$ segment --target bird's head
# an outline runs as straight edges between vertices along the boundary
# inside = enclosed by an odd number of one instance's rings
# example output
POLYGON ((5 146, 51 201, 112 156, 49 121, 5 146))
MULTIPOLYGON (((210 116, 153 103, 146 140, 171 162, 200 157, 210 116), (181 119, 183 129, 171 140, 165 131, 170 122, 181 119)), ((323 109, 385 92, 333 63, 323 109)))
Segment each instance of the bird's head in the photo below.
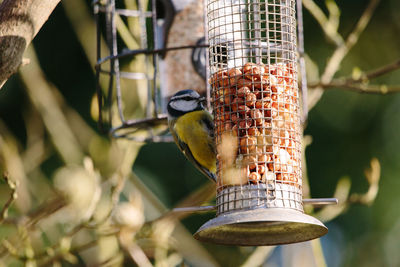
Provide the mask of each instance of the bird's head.
POLYGON ((196 91, 190 90, 182 90, 173 95, 169 100, 167 108, 169 117, 175 118, 192 111, 204 110, 203 102, 205 101, 205 98, 200 96, 196 91))

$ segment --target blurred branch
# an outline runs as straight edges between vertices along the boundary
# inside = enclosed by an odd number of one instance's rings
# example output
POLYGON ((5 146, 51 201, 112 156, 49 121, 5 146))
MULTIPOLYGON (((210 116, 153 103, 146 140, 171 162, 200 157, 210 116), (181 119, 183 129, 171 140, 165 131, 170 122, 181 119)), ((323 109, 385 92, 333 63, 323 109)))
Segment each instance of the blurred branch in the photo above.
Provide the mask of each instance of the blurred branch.
POLYGON ((333 81, 329 83, 321 86, 318 86, 318 88, 322 88, 326 90, 328 89, 332 89, 337 88, 345 90, 350 91, 361 93, 376 94, 383 94, 396 93, 400 92, 400 86, 378 85, 372 85, 357 83, 358 84, 349 83, 347 84, 340 82, 333 81))
POLYGON ((381 171, 381 167, 379 162, 377 158, 373 158, 370 163, 371 164, 370 168, 365 170, 365 176, 369 185, 368 191, 366 193, 362 194, 355 193, 351 195, 348 201, 351 204, 356 203, 365 205, 370 206, 374 201, 375 200, 379 190, 379 184, 381 171))
POLYGON ((8 186, 11 190, 10 196, 4 205, 0 212, 0 224, 7 218, 8 214, 8 210, 12 203, 17 197, 17 192, 16 194, 17 188, 17 183, 8 178, 8 173, 4 173, 3 176, 3 177, 6 182, 8 186))
POLYGON ((140 49, 140 45, 134 37, 124 22, 118 14, 117 13, 115 17, 117 30, 122 39, 126 45, 130 50, 139 49, 140 49))
POLYGON ((306 149, 312 142, 312 136, 308 135, 304 135, 302 141, 302 162, 301 160, 302 168, 302 177, 303 197, 305 198, 309 198, 310 196, 310 188, 309 184, 307 166, 306 153, 306 149))
MULTIPOLYGON (((72 258, 71 257, 75 258, 74 254, 78 253, 93 247, 97 244, 98 240, 92 240, 88 242, 83 244, 69 249, 65 251, 62 251, 52 256, 41 263, 37 265, 40 266, 56 266, 53 264, 61 260, 66 259, 68 262, 68 258, 72 258)), ((75 264, 77 263, 76 261, 75 264)))
POLYGON ((329 12, 329 20, 324 13, 319 7, 313 0, 302 0, 303 4, 305 8, 309 11, 321 27, 326 37, 332 42, 338 46, 342 45, 344 41, 342 37, 337 30, 339 25, 339 21, 340 11, 337 6, 335 2, 331 0, 326 2, 327 7, 329 12))
POLYGON ((353 31, 349 35, 344 43, 339 46, 334 52, 328 62, 324 72, 321 77, 321 82, 325 83, 331 80, 334 75, 338 70, 341 63, 343 59, 357 42, 361 34, 365 29, 369 22, 373 14, 376 7, 380 0, 370 0, 369 4, 358 21, 353 31))
POLYGON ((321 240, 319 238, 317 239, 311 240, 311 246, 313 253, 313 254, 315 261, 316 266, 321 267, 327 267, 327 264, 324 256, 323 249, 321 244, 321 240))
POLYGON ((326 84, 320 83, 308 84, 309 88, 321 88, 326 89, 337 88, 346 89, 350 91, 365 93, 380 94, 395 93, 400 92, 400 86, 374 85, 368 84, 371 79, 377 78, 391 72, 398 70, 400 67, 400 60, 395 61, 395 62, 385 65, 374 70, 363 73, 352 74, 352 77, 346 78, 340 78, 334 79, 330 82, 326 84))
POLYGON ((145 267, 151 267, 153 266, 149 260, 146 256, 142 249, 135 243, 133 242, 128 243, 130 244, 123 244, 123 248, 128 252, 131 258, 138 266, 145 267))
MULTIPOLYGON (((96 43, 96 35, 94 34, 96 31, 96 26, 94 21, 92 18, 92 13, 85 2, 86 1, 80 0, 76 0, 74 1, 63 1, 62 5, 69 20, 73 27, 82 46, 84 50, 88 60, 91 66, 94 66, 97 60, 96 57, 96 50, 94 47, 96 43)), ((108 51, 107 45, 102 38, 101 43, 101 51, 108 51)), ((92 70, 94 71, 94 67, 92 70)))
POLYGON ((44 203, 39 207, 33 211, 29 213, 28 214, 28 220, 25 219, 21 221, 25 221, 24 227, 32 227, 36 225, 39 221, 51 215, 62 208, 67 204, 66 200, 62 196, 58 195, 59 196, 54 197, 54 199, 47 201, 44 203))
MULTIPOLYGON (((29 231, 41 220, 53 214, 60 209, 66 205, 65 199, 59 196, 52 200, 46 202, 36 209, 23 216, 14 218, 7 218, 3 220, 3 223, 13 225, 25 230, 25 231, 29 231)), ((12 248, 17 248, 21 246, 24 240, 18 239, 13 244, 9 241, 7 239, 3 239, 2 244, 4 249, 0 250, 0 258, 8 253, 13 256, 19 258, 24 257, 18 254, 17 249, 9 249, 12 248)))
POLYGON ((11 218, 7 218, 3 220, 4 224, 20 225, 26 228, 34 227, 39 221, 45 218, 54 213, 62 208, 66 205, 66 201, 62 196, 57 196, 50 200, 49 200, 42 204, 37 208, 20 217, 11 218))
POLYGON ((22 57, 25 50, 52 12, 60 0, 4 0, 0 6, 0 89, 10 76, 17 72, 23 61, 22 57))
MULTIPOLYGON (((194 239, 191 233, 180 223, 176 223, 174 231, 172 234, 172 238, 180 241, 173 245, 177 251, 188 261, 190 265, 199 266, 220 266, 213 257, 198 241, 194 239)), ((133 172, 124 189, 124 194, 128 195, 135 190, 139 191, 142 197, 144 206, 144 211, 146 216, 150 221, 160 217, 162 213, 166 212, 166 208, 162 203, 140 180, 133 172)), ((145 232, 149 227, 147 223, 137 235, 142 235, 145 239, 149 234, 145 232)))
MULTIPOLYGON (((338 46, 330 57, 323 73, 320 80, 321 84, 329 84, 332 80, 335 74, 338 70, 344 58, 355 44, 357 43, 360 35, 364 31, 370 20, 380 0, 370 0, 368 5, 359 19, 355 27, 351 33, 350 33, 345 42, 338 46)), ((308 109, 311 110, 323 95, 324 91, 322 87, 317 87, 309 93, 308 109)))
POLYGON ((355 78, 353 77, 346 80, 348 82, 365 82, 372 79, 376 78, 391 72, 399 69, 400 67, 400 59, 399 59, 394 62, 378 68, 374 70, 367 72, 361 75, 360 76, 359 78, 355 78))
POLYGON ((344 212, 353 204, 371 205, 375 200, 379 190, 379 185, 381 169, 378 159, 372 157, 370 164, 370 168, 365 171, 365 177, 368 183, 369 187, 366 193, 362 194, 354 193, 350 195, 351 181, 349 177, 344 177, 340 179, 336 187, 334 195, 339 201, 338 205, 325 207, 315 214, 316 217, 323 221, 329 221, 335 218, 344 212))
POLYGON ((17 191, 18 198, 15 200, 15 204, 19 211, 23 213, 28 211, 31 207, 32 203, 32 198, 29 191, 30 185, 30 181, 25 173, 23 161, 20 156, 19 149, 19 145, 17 141, 4 124, 0 120, 0 159, 3 159, 5 169, 9 175, 18 184, 17 191))
POLYGON ((241 266, 242 267, 246 267, 261 266, 263 265, 274 250, 277 247, 275 246, 259 246, 261 247, 257 247, 252 253, 241 266))
POLYGON ((42 116, 44 123, 59 154, 66 163, 81 163, 83 159, 83 153, 76 138, 70 128, 56 97, 53 92, 52 86, 48 83, 38 63, 34 49, 29 47, 26 53, 31 60, 31 64, 20 71, 22 79, 27 89, 28 94, 33 104, 42 116))

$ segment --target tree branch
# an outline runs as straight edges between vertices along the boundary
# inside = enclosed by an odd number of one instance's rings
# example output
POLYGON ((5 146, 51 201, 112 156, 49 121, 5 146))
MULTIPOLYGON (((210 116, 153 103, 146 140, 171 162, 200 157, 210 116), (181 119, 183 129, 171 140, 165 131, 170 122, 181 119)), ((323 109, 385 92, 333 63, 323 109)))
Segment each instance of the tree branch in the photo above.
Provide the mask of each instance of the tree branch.
POLYGON ((400 92, 400 86, 376 85, 368 84, 371 79, 377 78, 386 74, 400 69, 400 58, 394 62, 378 68, 374 70, 369 71, 356 76, 356 75, 347 78, 343 77, 334 79, 330 82, 325 84, 321 82, 307 85, 310 88, 319 88, 326 89, 339 88, 351 91, 363 93, 379 94, 383 94, 394 93, 400 92))
MULTIPOLYGON (((344 43, 337 47, 337 48, 329 59, 324 71, 321 77, 321 84, 329 84, 338 70, 344 58, 355 44, 357 43, 360 35, 364 31, 370 20, 380 0, 370 0, 368 5, 359 19, 355 27, 346 39, 344 43)), ((323 95, 324 91, 322 87, 317 87, 309 93, 308 109, 311 110, 323 95)))
POLYGON ((40 29, 60 0, 4 0, 0 6, 0 89, 10 76, 16 72, 22 63, 22 57, 26 48, 40 29))
POLYGON ((320 26, 328 40, 338 46, 343 45, 344 41, 341 35, 337 32, 339 17, 339 11, 337 7, 334 3, 328 3, 327 1, 327 5, 329 12, 329 20, 319 6, 312 0, 303 0, 303 5, 310 13, 313 16, 320 26))
POLYGON ((399 69, 400 67, 400 59, 398 59, 398 60, 390 64, 386 65, 374 70, 367 72, 360 76, 360 78, 356 79, 347 79, 353 82, 362 82, 366 81, 379 77, 388 73, 399 69))
POLYGON ((342 214, 353 204, 358 204, 370 206, 375 200, 379 191, 379 184, 381 173, 381 167, 378 158, 372 158, 370 164, 370 168, 365 170, 365 177, 367 181, 369 186, 367 192, 361 194, 359 193, 354 193, 350 194, 351 185, 351 181, 349 177, 344 177, 339 180, 337 184, 334 196, 339 200, 338 205, 331 206, 327 206, 322 209, 313 215, 318 218, 324 222, 330 221, 342 214))
MULTIPOLYGON (((360 83, 345 83, 334 81, 331 82, 327 84, 319 84, 318 87, 327 90, 337 88, 360 93, 379 94, 383 94, 396 93, 400 92, 400 86, 377 85, 371 85, 360 83)), ((311 85, 310 88, 316 88, 315 85, 311 85)))
POLYGON ((8 215, 8 210, 11 205, 13 202, 17 197, 16 190, 17 192, 17 183, 14 182, 10 180, 7 173, 6 173, 2 176, 4 176, 4 179, 8 185, 11 190, 10 196, 9 198, 3 207, 0 212, 0 225, 8 215))
POLYGON ((325 83, 330 81, 339 68, 341 62, 351 49, 357 42, 361 34, 365 29, 373 14, 376 7, 380 0, 371 0, 367 7, 358 21, 353 31, 349 35, 346 40, 345 43, 338 47, 334 52, 332 56, 329 60, 324 72, 321 78, 321 82, 325 83))

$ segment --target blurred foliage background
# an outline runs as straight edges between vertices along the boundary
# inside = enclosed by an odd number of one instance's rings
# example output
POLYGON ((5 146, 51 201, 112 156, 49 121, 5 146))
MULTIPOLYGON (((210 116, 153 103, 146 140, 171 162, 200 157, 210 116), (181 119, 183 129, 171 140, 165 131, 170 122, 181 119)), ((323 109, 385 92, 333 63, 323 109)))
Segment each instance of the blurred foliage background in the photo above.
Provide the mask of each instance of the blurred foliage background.
MULTIPOLYGON (((188 200, 200 190, 214 194, 212 187, 196 169, 190 165, 172 143, 141 144, 125 140, 115 140, 100 134, 96 124, 95 79, 94 73, 95 53, 95 30, 90 1, 77 0, 60 3, 24 55, 31 61, 9 80, 0 91, 0 171, 5 175, 0 184, 0 207, 4 207, 0 222, 0 266, 68 266, 73 265, 110 266, 151 266, 260 266, 400 266, 399 242, 400 238, 400 193, 400 94, 373 94, 354 92, 345 88, 308 89, 311 97, 314 90, 324 90, 323 94, 310 111, 308 123, 305 129, 305 139, 309 144, 305 151, 310 197, 338 197, 342 204, 322 210, 307 210, 326 222, 330 232, 318 241, 275 247, 234 247, 205 244, 195 241, 191 236, 201 225, 214 216, 210 213, 185 216, 180 223, 167 218, 150 223, 168 209, 188 200), (309 254, 312 260, 305 261, 309 254)), ((357 42, 341 63, 335 77, 356 77, 360 73, 392 63, 400 58, 400 2, 396 0, 384 0, 379 3, 369 23, 357 42)), ((308 9, 304 9, 305 46, 310 85, 317 83, 335 47, 308 9)), ((339 20, 338 31, 343 37, 351 33, 370 0, 315 1, 321 10, 339 20)), ((400 85, 399 71, 393 71, 374 79, 372 84, 400 85)), ((144 113, 141 103, 131 102, 132 115, 144 113)), ((141 98, 140 84, 135 84, 131 97, 141 98)), ((138 58, 122 67, 135 69, 142 59, 138 58)))

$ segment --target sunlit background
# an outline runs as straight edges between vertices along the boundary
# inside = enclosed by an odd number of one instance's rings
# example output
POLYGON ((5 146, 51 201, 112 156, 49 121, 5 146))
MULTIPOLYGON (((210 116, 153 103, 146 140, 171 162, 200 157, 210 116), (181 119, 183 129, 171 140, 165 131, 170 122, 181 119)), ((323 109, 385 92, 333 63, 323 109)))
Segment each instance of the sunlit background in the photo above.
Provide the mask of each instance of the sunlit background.
MULTIPOLYGON (((170 224, 142 227, 142 206, 147 220, 152 220, 167 208, 172 208, 208 182, 184 157, 173 143, 158 143, 144 144, 121 140, 117 142, 108 136, 100 134, 96 123, 97 115, 94 68, 96 46, 94 24, 90 1, 76 0, 59 4, 24 55, 31 60, 19 73, 11 77, 0 91, 0 171, 7 171, 10 179, 18 180, 18 197, 10 207, 8 217, 0 226, 0 266, 20 266, 25 262, 41 264, 63 262, 63 266, 93 264, 135 266, 128 255, 130 243, 136 243, 114 230, 128 228, 144 252, 160 266, 174 266, 183 262, 189 266, 241 266, 257 248, 210 245, 198 242, 180 225, 174 229, 170 224), (51 210, 51 203, 59 203, 60 192, 64 193, 69 201, 67 206, 54 207, 54 214, 43 211, 44 206, 51 210), (71 249, 92 240, 91 247, 79 253, 71 249), (51 246, 58 258, 44 252, 51 246), (97 231, 83 223, 89 219, 97 231), (81 225, 76 234, 69 232, 77 225, 81 225), (71 253, 58 254, 63 249, 71 253), (123 189, 118 187, 124 179, 123 189)), ((330 232, 321 241, 326 266, 400 266, 400 133, 400 93, 383 95, 351 92, 344 89, 327 89, 322 97, 309 113, 309 119, 304 133, 310 143, 306 150, 306 160, 311 197, 333 197, 339 182, 351 192, 347 195, 363 194, 370 188, 364 170, 371 168, 371 160, 376 157, 380 163, 381 173, 377 197, 369 205, 357 204, 346 205, 338 215, 325 223, 330 232)), ((342 63, 336 77, 349 77, 356 72, 372 70, 400 59, 400 2, 396 0, 385 0, 380 2, 368 26, 342 63)), ((310 82, 320 75, 335 47, 327 39, 315 19, 304 9, 305 46, 310 82)), ((311 266, 301 262, 310 253, 318 253, 317 244, 308 242, 264 251, 264 266, 311 266)), ((336 0, 340 13, 339 31, 344 37, 350 33, 369 1, 365 0, 336 0)), ((192 234, 214 214, 190 215, 182 220, 182 225, 192 234)), ((400 71, 394 71, 370 82, 377 84, 400 85, 400 71)), ((0 182, 0 205, 4 205, 9 198, 10 190, 6 183, 0 182)), ((139 104, 137 99, 131 101, 132 114, 143 115, 143 103, 139 104)), ((137 69, 138 60, 123 64, 123 68, 137 69)), ((140 98, 140 89, 136 86, 130 97, 140 98)), ((325 1, 316 1, 323 11, 327 12, 325 1)), ((314 266, 324 265, 315 254, 314 266)))

